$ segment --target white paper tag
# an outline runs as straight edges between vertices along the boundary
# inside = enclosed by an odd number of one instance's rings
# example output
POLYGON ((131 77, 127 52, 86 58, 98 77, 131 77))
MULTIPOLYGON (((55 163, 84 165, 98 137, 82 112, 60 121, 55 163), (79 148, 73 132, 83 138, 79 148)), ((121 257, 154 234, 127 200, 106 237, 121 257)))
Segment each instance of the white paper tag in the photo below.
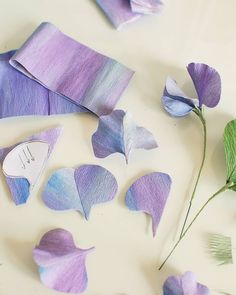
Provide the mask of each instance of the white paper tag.
POLYGON ((29 182, 31 186, 34 186, 43 169, 48 158, 49 148, 48 143, 40 141, 31 141, 20 144, 10 151, 7 155, 3 162, 3 173, 7 176, 18 178, 26 178, 29 182))

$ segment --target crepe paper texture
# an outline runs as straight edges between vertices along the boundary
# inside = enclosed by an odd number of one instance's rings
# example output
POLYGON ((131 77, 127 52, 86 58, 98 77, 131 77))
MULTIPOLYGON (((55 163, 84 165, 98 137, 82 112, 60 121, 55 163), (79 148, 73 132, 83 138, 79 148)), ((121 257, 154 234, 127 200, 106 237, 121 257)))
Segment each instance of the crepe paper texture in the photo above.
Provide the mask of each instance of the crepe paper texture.
POLYGON ((133 183, 128 190, 125 198, 126 204, 129 209, 133 211, 140 211, 144 212, 148 214, 152 217, 152 224, 153 236, 155 236, 159 224, 165 208, 168 197, 170 192, 172 181, 169 175, 164 173, 157 172, 153 172, 145 175, 140 178, 133 183))
POLYGON ((211 293, 209 289, 205 286, 197 282, 195 275, 191 272, 187 272, 182 276, 170 276, 165 282, 163 287, 164 295, 211 295, 211 293))
POLYGON ((159 12, 163 2, 156 0, 111 0, 113 1, 107 0, 96 0, 98 4, 104 12, 115 28, 120 29, 125 25, 134 21, 147 14, 153 14, 159 12))
POLYGON ((46 116, 50 115, 71 113, 88 112, 88 110, 66 99, 62 96, 51 91, 13 68, 9 63, 10 58, 17 52, 15 50, 0 54, 0 119, 8 117, 35 115, 46 116))
POLYGON ((157 0, 130 0, 131 8, 133 12, 143 14, 155 14, 159 12, 162 7, 163 3, 161 1, 157 0))
POLYGON ((204 105, 210 108, 214 108, 219 102, 221 94, 221 79, 219 74, 216 70, 209 66, 205 64, 201 63, 190 63, 187 68, 190 76, 194 84, 196 92, 198 96, 197 100, 189 97, 181 90, 173 79, 169 78, 167 80, 166 85, 162 99, 164 107, 169 114, 176 117, 182 117, 188 115, 192 111, 199 109, 204 105))
POLYGON ((65 168, 58 170, 52 174, 43 192, 43 198, 45 205, 52 209, 59 211, 73 209, 79 211, 88 220, 91 209, 94 205, 110 201, 115 197, 118 187, 116 179, 109 171, 102 167, 97 165, 83 165, 76 169, 70 168, 65 168))
POLYGON ((128 164, 130 152, 134 149, 147 149, 147 150, 156 148, 158 146, 154 137, 151 132, 146 129, 142 127, 137 126, 133 120, 131 113, 120 110, 115 110, 110 115, 99 117, 99 124, 97 130, 92 137, 92 143, 95 156, 99 158, 103 158, 108 156, 114 153, 120 153, 124 155, 128 164))
POLYGON ((116 61, 97 52, 76 41, 62 33, 57 27, 50 23, 42 23, 30 37, 14 55, 10 58, 10 64, 25 75, 38 82, 48 89, 63 96, 70 101, 92 112, 98 116, 108 114, 113 110, 123 92, 127 86, 134 72, 116 61))
POLYGON ((16 205, 26 203, 33 190, 35 185, 44 169, 47 162, 53 150, 59 136, 61 132, 61 127, 57 127, 45 131, 38 134, 33 135, 18 143, 10 147, 0 149, 0 161, 2 165, 2 168, 12 196, 12 198, 16 205))
POLYGON ((208 244, 209 251, 212 256, 219 264, 220 265, 233 264, 233 251, 232 238, 228 236, 217 234, 213 234, 209 236, 209 246, 208 244))
POLYGON ((34 248, 33 255, 34 260, 39 267, 40 278, 42 282, 46 287, 62 292, 78 294, 86 290, 88 282, 86 267, 86 262, 87 254, 94 250, 94 248, 84 250, 76 247, 71 233, 63 229, 55 229, 45 233, 40 241, 39 245, 34 248))

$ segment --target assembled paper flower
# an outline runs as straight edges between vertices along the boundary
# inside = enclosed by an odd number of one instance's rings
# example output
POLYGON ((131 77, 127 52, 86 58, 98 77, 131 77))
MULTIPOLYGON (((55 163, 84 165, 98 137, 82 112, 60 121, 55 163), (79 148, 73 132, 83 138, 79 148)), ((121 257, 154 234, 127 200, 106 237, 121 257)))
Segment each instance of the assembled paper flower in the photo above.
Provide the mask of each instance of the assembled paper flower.
POLYGON ((115 110, 109 115, 100 117, 99 121, 99 125, 97 131, 93 134, 92 139, 92 143, 95 156, 99 158, 104 158, 108 156, 113 153, 120 153, 124 155, 126 159, 126 162, 128 162, 130 153, 131 153, 132 149, 147 149, 147 150, 156 148, 158 146, 154 137, 151 132, 144 128, 136 125, 131 114, 122 110, 115 110))
POLYGON ((219 74, 216 70, 205 64, 199 63, 190 63, 187 68, 195 87, 198 97, 197 99, 192 99, 185 94, 178 86, 174 80, 170 78, 167 79, 166 85, 162 99, 164 107, 169 114, 176 117, 182 117, 187 115, 191 112, 202 108, 203 105, 212 108, 216 106, 219 102, 221 94, 221 79, 219 74))
POLYGON ((44 285, 49 288, 62 292, 78 294, 83 292, 87 287, 88 278, 85 264, 86 260, 87 254, 91 252, 94 248, 83 250, 76 247, 73 240, 71 233, 63 229, 55 229, 46 233, 42 238, 38 246, 33 251, 33 256, 36 263, 39 267, 39 271, 41 280, 44 285))
POLYGON ((191 272, 186 272, 183 276, 180 277, 176 276, 170 276, 165 282, 163 287, 164 295, 211 295, 211 293, 209 289, 205 286, 197 282, 196 279, 195 275, 191 272))

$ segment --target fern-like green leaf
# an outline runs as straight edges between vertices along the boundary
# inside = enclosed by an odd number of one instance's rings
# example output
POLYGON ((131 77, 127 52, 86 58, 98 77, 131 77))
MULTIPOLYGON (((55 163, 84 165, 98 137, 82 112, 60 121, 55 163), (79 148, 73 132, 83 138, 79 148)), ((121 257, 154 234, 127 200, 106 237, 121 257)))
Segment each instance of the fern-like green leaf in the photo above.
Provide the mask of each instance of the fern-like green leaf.
POLYGON ((209 250, 214 259, 219 262, 219 265, 233 264, 232 244, 232 240, 231 237, 226 236, 217 234, 213 234, 215 235, 210 235, 209 242, 209 250))

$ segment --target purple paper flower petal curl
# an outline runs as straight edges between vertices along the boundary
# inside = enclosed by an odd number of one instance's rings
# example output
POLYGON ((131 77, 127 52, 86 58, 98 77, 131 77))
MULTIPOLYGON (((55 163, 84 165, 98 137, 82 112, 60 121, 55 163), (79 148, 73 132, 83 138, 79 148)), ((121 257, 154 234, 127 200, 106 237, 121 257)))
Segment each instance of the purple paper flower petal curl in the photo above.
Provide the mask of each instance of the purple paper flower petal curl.
POLYGON ((148 214, 152 217, 153 236, 155 236, 157 228, 160 222, 166 203, 168 197, 170 192, 172 180, 168 174, 158 172, 154 172, 145 175, 140 178, 134 182, 128 190, 126 194, 126 204, 129 209, 133 211, 140 211, 144 212, 148 214))
POLYGON ((154 14, 159 12, 163 4, 160 0, 130 0, 131 7, 132 11, 137 13, 144 14, 154 14))
POLYGON ((183 276, 180 277, 176 276, 170 276, 165 282, 163 287, 164 295, 211 295, 211 293, 209 289, 205 286, 197 282, 196 279, 195 275, 191 272, 186 272, 183 276))
POLYGON ((78 294, 83 292, 87 287, 88 278, 85 263, 87 254, 91 252, 94 248, 83 250, 76 247, 73 240, 71 233, 63 229, 55 229, 46 233, 42 238, 38 246, 33 251, 33 256, 36 263, 39 267, 40 278, 42 282, 46 287, 62 292, 78 294))
POLYGON ((202 105, 206 105, 208 107, 212 108, 216 106, 219 102, 221 94, 221 79, 219 74, 216 70, 209 66, 205 64, 199 63, 190 63, 187 68, 195 86, 196 91, 198 95, 199 103, 199 107, 202 107, 202 105))

